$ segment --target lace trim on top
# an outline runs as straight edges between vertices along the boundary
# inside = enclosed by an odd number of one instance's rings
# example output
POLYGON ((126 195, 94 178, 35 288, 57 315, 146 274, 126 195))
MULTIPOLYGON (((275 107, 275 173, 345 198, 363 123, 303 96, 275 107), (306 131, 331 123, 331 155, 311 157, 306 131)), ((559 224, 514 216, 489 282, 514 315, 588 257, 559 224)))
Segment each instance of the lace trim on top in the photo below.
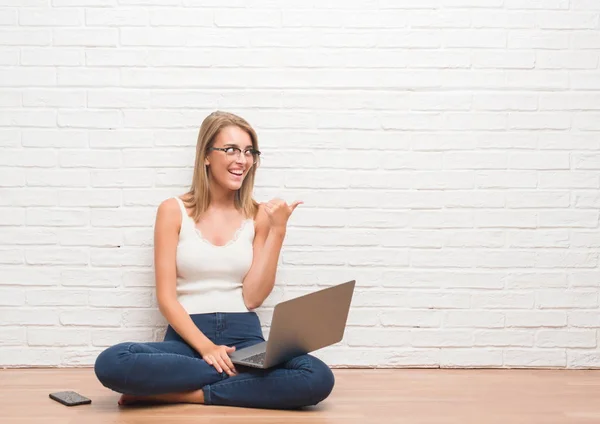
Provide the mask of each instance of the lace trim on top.
POLYGON ((190 219, 193 228, 198 236, 200 240, 213 247, 219 248, 223 248, 228 246, 234 243, 238 240, 241 233, 245 228, 248 222, 253 222, 253 220, 248 218, 244 220, 240 226, 235 232, 233 236, 226 244, 222 245, 218 245, 214 244, 210 241, 204 237, 200 229, 196 226, 191 217, 188 216, 190 219))
POLYGON ((254 222, 254 220, 250 218, 243 220, 241 225, 235 232, 232 238, 226 244, 222 245, 216 245, 204 237, 200 229, 196 225, 192 217, 189 216, 182 200, 182 199, 175 195, 175 198, 179 204, 182 215, 188 218, 189 224, 192 228, 195 233, 201 241, 213 247, 218 248, 223 248, 229 246, 234 243, 238 240, 240 235, 245 228, 248 222, 254 222))

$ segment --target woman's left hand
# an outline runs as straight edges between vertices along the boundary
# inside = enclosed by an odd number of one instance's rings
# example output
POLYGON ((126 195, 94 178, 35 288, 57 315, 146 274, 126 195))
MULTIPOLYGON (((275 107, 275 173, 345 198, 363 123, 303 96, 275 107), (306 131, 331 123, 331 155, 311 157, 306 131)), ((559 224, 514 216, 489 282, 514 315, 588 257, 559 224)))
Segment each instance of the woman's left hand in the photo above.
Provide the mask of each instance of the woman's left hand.
POLYGON ((271 228, 281 229, 285 229, 287 225, 287 222, 291 214, 295 209, 298 205, 303 203, 303 201, 296 201, 289 205, 283 200, 278 198, 277 198, 275 198, 266 203, 265 204, 265 210, 269 218, 271 228))

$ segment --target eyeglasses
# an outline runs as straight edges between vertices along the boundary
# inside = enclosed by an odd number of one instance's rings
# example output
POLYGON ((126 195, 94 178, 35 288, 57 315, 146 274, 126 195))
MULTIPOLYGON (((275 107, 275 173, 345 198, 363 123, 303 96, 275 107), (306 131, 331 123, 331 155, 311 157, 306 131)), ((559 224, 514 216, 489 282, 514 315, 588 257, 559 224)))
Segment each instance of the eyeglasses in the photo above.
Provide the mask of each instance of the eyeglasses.
MULTIPOLYGON (((229 146, 224 148, 212 147, 207 150, 215 150, 222 151, 226 153, 226 157, 232 160, 239 158, 242 152, 240 148, 233 146, 229 146)), ((253 149, 244 149, 244 155, 247 160, 252 162, 252 164, 256 164, 258 162, 261 152, 257 150, 253 149)))

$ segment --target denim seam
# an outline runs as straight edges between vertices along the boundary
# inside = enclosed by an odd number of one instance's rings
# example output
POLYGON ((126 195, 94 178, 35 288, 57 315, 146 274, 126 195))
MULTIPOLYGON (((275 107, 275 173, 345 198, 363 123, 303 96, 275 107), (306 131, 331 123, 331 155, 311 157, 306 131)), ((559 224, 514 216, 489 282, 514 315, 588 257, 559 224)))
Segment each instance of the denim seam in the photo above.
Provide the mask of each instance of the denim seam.
MULTIPOLYGON (((209 385, 205 386, 206 387, 207 387, 218 384, 220 388, 221 387, 224 386, 228 387, 233 385, 245 383, 249 381, 251 379, 244 379, 246 380, 237 381, 233 381, 227 382, 224 380, 220 382, 213 383, 209 385)), ((274 380, 287 379, 289 379, 289 376, 280 376, 276 377, 268 377, 274 380)), ((256 377, 259 379, 265 377, 256 377)), ((294 371, 298 371, 300 370, 296 370, 294 371)))
POLYGON ((136 352, 132 352, 131 349, 131 348, 133 345, 133 343, 128 346, 127 350, 132 356, 133 354, 133 361, 131 365, 131 366, 128 367, 128 371, 123 384, 124 387, 127 387, 127 385, 133 366, 137 361, 137 357, 135 356, 136 352))
POLYGON ((210 383, 209 385, 205 385, 202 389, 204 394, 204 404, 206 405, 210 405, 212 404, 211 399, 211 392, 210 383))
MULTIPOLYGON (((220 389, 223 386, 228 387, 233 385, 240 384, 248 382, 248 379, 238 381, 229 381, 225 380, 204 386, 210 391, 210 386, 218 384, 220 389)), ((285 376, 272 377, 268 377, 274 380, 289 379, 291 376, 285 376)), ((309 391, 312 392, 312 387, 308 378, 307 383, 309 387, 309 391)), ((312 366, 309 361, 308 371, 311 372, 313 371, 312 366)), ((294 371, 300 371, 300 369, 294 368, 287 370, 294 371)), ((259 376, 258 379, 266 377, 264 376, 259 376)), ((305 378, 301 373, 300 377, 305 378)), ((297 377, 296 375, 292 377, 297 377)), ((312 399, 311 397, 311 401, 313 401, 312 399)))
MULTIPOLYGON (((311 394, 312 395, 314 391, 309 378, 306 378, 308 387, 309 387, 309 394, 311 394)), ((309 373, 313 373, 312 361, 308 361, 309 365, 308 364, 308 369, 309 373)), ((311 395, 311 402, 309 403, 313 404, 315 403, 311 395)))
MULTIPOLYGON (((310 382, 310 378, 306 378, 308 387, 309 387, 309 394, 313 395, 313 388, 310 382)), ((313 373, 312 361, 308 361, 308 371, 309 373, 313 373)), ((311 404, 314 404, 314 401, 311 395, 311 404)))
POLYGON ((191 359, 203 360, 203 358, 198 358, 185 355, 177 354, 179 353, 159 352, 151 352, 153 353, 145 352, 132 352, 128 349, 132 354, 137 355, 151 355, 156 356, 163 355, 176 356, 184 358, 191 359))

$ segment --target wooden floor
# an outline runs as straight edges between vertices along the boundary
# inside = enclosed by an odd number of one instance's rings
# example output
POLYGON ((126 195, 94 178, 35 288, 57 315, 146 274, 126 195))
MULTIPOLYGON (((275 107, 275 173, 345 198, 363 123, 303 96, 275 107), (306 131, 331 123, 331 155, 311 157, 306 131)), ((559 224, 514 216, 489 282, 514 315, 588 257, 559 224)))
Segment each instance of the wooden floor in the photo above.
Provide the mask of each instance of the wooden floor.
POLYGON ((320 404, 302 411, 279 411, 185 404, 118 407, 117 402, 119 394, 106 389, 97 381, 91 368, 72 369, 0 369, 0 424, 60 423, 65 424, 102 424, 227 423, 282 423, 290 424, 337 423, 464 423, 493 424, 540 423, 547 424, 600 423, 600 370, 519 370, 373 369, 334 369, 336 385, 330 397, 320 404), (73 390, 92 399, 92 404, 68 407, 49 399, 49 392, 73 390))

